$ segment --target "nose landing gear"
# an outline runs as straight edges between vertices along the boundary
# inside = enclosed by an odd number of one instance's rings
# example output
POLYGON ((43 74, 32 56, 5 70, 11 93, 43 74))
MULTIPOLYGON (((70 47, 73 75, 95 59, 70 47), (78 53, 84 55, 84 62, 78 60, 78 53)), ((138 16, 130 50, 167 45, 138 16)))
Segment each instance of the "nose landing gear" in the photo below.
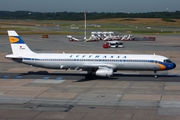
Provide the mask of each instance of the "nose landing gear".
POLYGON ((153 77, 157 78, 158 78, 158 77, 156 73, 158 72, 156 71, 154 71, 155 76, 153 77))

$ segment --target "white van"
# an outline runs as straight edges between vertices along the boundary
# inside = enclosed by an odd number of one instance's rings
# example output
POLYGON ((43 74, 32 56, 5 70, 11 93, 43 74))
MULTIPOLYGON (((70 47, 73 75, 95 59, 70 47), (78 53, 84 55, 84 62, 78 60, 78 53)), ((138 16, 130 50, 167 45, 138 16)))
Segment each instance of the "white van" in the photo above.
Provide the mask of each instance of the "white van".
POLYGON ((109 47, 114 48, 123 48, 124 46, 123 47, 123 42, 119 41, 108 41, 104 44, 108 44, 109 47))

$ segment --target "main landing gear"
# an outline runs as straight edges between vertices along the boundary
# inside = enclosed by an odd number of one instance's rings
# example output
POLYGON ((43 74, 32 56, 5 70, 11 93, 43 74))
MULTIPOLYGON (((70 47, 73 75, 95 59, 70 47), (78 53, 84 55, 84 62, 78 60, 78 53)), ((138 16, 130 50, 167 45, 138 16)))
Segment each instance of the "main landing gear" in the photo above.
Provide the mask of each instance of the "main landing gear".
POLYGON ((85 79, 89 80, 97 78, 96 77, 95 72, 93 71, 87 71, 89 72, 85 75, 85 79))
POLYGON ((86 74, 85 77, 85 79, 90 80, 91 79, 95 79, 96 75, 94 74, 86 74))

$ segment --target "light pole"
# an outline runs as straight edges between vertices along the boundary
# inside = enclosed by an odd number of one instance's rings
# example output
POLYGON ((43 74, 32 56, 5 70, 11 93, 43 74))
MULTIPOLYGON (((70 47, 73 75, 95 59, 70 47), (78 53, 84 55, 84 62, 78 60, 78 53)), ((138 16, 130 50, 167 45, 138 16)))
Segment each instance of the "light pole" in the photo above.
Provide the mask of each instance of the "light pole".
POLYGON ((84 40, 86 40, 86 12, 88 11, 84 11, 84 21, 85 19, 84 24, 84 40))

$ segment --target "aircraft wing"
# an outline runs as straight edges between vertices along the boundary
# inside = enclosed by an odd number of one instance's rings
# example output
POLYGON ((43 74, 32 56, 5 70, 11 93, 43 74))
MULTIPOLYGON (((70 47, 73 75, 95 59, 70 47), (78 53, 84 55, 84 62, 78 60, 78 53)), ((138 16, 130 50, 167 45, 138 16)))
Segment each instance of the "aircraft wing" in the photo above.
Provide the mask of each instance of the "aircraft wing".
POLYGON ((81 69, 85 71, 91 69, 96 69, 103 68, 107 68, 116 69, 117 67, 117 65, 113 64, 86 64, 88 65, 84 65, 80 67, 81 69))

